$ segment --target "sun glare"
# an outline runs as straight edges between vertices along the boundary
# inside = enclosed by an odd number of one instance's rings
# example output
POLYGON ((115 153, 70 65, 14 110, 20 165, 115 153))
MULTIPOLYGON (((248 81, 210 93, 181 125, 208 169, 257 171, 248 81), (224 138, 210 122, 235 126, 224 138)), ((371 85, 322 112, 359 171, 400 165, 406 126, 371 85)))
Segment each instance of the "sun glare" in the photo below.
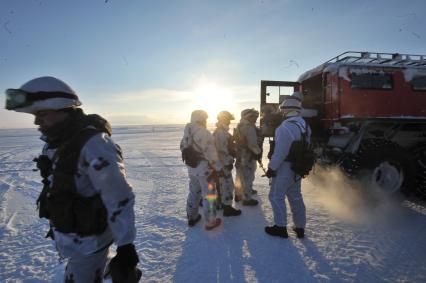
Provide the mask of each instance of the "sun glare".
POLYGON ((216 121, 216 117, 219 112, 224 110, 229 111, 234 114, 235 106, 234 96, 231 90, 224 88, 218 86, 214 84, 203 84, 194 91, 195 98, 194 109, 201 109, 206 111, 209 116, 208 120, 211 124, 216 121))

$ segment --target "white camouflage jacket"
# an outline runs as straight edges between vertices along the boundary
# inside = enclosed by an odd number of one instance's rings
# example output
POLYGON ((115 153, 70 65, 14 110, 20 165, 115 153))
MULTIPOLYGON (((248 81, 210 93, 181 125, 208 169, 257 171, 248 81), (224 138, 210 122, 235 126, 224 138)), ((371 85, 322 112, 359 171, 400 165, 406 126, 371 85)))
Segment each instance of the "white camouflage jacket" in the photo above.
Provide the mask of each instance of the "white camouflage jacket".
POLYGON ((237 163, 239 163, 243 165, 248 163, 254 160, 253 155, 261 154, 261 149, 258 143, 258 138, 255 125, 251 123, 247 120, 242 118, 238 126, 240 137, 240 141, 241 139, 243 144, 237 145, 238 149, 237 159, 237 163))
POLYGON ((234 160, 234 157, 230 155, 229 150, 229 143, 232 137, 230 133, 229 132, 229 126, 219 123, 217 123, 217 127, 213 135, 215 140, 215 143, 218 154, 220 160, 225 166, 233 164, 234 160))
MULTIPOLYGON (((133 243, 136 234, 135 223, 134 208, 135 197, 131 187, 127 180, 120 148, 111 139, 106 133, 99 133, 89 139, 83 147, 80 153, 75 181, 77 193, 85 197, 92 196, 99 192, 108 213, 108 226, 105 232, 100 235, 81 237, 73 233, 62 233, 52 227, 56 247, 61 257, 67 258, 82 254, 91 254, 105 247, 114 241, 117 246, 133 243)), ((43 154, 48 156, 52 161, 54 166, 57 160, 53 160, 56 149, 49 149, 47 143, 43 150, 43 154)), ((52 184, 53 175, 51 175, 48 177, 52 184)))

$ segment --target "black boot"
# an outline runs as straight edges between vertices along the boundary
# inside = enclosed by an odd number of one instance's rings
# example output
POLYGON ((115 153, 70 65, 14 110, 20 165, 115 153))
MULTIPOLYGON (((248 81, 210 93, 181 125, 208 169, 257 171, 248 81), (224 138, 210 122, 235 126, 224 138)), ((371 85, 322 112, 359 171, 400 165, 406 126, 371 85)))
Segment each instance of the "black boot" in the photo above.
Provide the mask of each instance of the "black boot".
POLYGON ((188 226, 192 227, 201 219, 201 215, 199 213, 195 219, 189 219, 188 217, 188 226))
POLYGON ((297 238, 304 238, 304 228, 301 228, 293 227, 293 230, 296 234, 297 238))
POLYGON ((286 227, 280 227, 276 225, 272 226, 269 226, 265 227, 265 232, 270 235, 274 236, 278 236, 284 238, 288 238, 288 235, 286 227))
POLYGON ((241 214, 241 210, 233 208, 231 205, 224 205, 223 208, 223 216, 237 216, 241 214))

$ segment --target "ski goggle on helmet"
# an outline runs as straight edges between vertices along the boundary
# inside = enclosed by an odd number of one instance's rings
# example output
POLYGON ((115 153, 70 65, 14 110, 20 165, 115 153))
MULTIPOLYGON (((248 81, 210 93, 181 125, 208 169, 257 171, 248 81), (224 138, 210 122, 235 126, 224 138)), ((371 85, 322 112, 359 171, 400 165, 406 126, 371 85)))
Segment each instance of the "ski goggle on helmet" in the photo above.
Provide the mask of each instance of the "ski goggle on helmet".
POLYGON ((18 89, 6 89, 6 98, 5 109, 34 114, 39 111, 46 110, 57 110, 67 108, 80 106, 81 104, 77 95, 67 84, 60 80, 53 77, 41 77, 29 81, 23 85, 18 89))

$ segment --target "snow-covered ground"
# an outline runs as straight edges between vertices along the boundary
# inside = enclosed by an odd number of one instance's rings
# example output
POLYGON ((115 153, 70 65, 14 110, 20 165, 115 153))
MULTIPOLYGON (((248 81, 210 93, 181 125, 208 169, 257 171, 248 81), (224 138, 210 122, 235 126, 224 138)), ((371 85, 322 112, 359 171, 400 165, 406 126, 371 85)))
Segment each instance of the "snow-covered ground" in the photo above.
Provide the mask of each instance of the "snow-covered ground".
MULTIPOLYGON (((218 229, 207 233, 201 223, 191 229, 187 226, 185 208, 188 181, 186 169, 180 158, 179 143, 184 126, 134 126, 115 128, 113 136, 123 149, 129 180, 136 194, 136 224, 138 232, 135 244, 140 255, 143 278, 142 282, 367 282, 426 282, 426 205, 415 201, 393 202, 382 197, 369 199, 348 187, 335 172, 322 173, 318 168, 316 174, 303 182, 303 192, 307 208, 308 220, 306 238, 302 240, 296 239, 292 233, 289 239, 276 238, 264 234, 263 227, 272 223, 271 207, 267 198, 268 190, 268 180, 260 176, 264 173, 259 169, 256 176, 255 185, 260 203, 259 207, 242 207, 242 216, 223 219, 223 225, 218 229)), ((46 221, 38 219, 35 203, 41 188, 39 173, 31 170, 35 167, 31 160, 38 155, 42 145, 36 130, 0 130, 0 282, 60 282, 64 266, 58 258, 50 240, 44 239, 47 228, 46 221)))

